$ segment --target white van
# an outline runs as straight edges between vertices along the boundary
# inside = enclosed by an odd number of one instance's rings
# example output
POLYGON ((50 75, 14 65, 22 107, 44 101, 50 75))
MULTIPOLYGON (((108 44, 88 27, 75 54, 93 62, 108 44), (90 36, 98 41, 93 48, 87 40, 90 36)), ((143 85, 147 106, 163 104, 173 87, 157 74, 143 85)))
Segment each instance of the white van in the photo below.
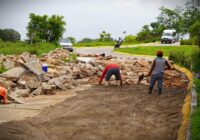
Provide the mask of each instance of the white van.
POLYGON ((176 30, 172 29, 166 29, 168 30, 164 30, 161 38, 161 43, 175 43, 177 39, 176 32, 176 30))

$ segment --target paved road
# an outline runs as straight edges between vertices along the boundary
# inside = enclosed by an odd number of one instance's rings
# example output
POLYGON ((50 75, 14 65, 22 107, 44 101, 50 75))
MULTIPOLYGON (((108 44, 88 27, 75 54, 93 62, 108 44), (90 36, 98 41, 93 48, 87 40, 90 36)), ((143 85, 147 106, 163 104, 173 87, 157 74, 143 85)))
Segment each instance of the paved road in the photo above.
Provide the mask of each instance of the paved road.
MULTIPOLYGON (((151 59, 155 57, 140 56, 136 56, 130 55, 121 54, 113 52, 114 48, 115 47, 97 47, 99 48, 95 47, 84 47, 82 48, 76 48, 75 51, 76 53, 87 54, 100 54, 104 53, 107 55, 105 56, 110 55, 115 56, 121 59, 132 59, 136 58, 148 60, 153 60, 151 59)), ((178 42, 171 44, 162 44, 158 42, 154 43, 150 43, 142 44, 132 45, 126 46, 122 46, 122 48, 127 47, 131 47, 144 46, 148 47, 149 46, 180 46, 180 43, 178 42)))

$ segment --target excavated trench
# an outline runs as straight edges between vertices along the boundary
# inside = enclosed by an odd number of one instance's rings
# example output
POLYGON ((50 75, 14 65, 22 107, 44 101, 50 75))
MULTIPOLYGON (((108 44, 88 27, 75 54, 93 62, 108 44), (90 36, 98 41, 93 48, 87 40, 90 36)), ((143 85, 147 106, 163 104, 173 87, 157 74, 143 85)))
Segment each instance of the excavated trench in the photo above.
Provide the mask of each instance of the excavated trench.
POLYGON ((110 87, 98 86, 96 85, 86 90, 77 92, 77 95, 62 102, 56 105, 45 108, 40 114, 35 117, 30 118, 20 121, 15 121, 4 123, 0 125, 0 140, 173 140, 177 139, 177 132, 182 120, 182 115, 181 110, 184 100, 186 88, 164 88, 162 95, 158 95, 156 90, 150 95, 147 94, 148 87, 143 85, 129 85, 131 86, 123 85, 122 87, 108 86, 110 87))

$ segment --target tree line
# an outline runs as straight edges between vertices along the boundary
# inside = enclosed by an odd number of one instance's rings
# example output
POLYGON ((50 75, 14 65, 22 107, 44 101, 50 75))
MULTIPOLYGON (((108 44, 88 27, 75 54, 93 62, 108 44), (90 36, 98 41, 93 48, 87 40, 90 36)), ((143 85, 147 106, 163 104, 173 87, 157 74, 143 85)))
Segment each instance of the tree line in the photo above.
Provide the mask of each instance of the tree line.
MULTIPOLYGON (((178 7, 174 9, 171 9, 163 7, 160 8, 160 14, 156 17, 156 21, 149 24, 145 24, 140 31, 136 36, 132 35, 127 35, 124 39, 124 41, 129 43, 137 41, 138 42, 152 42, 160 40, 164 29, 175 29, 179 36, 181 36, 186 33, 190 33, 190 36, 193 41, 200 46, 200 10, 193 4, 193 0, 191 0, 186 3, 184 8, 178 7)), ((52 42, 57 43, 60 37, 62 38, 65 28, 66 24, 63 16, 55 15, 50 16, 44 15, 37 15, 31 12, 29 16, 30 21, 28 22, 27 31, 28 42, 32 44, 32 43, 47 42, 52 42)), ((94 41, 105 42, 112 42, 116 40, 113 39, 111 34, 105 31, 103 31, 99 34, 99 38, 95 39, 88 38, 84 38, 80 41, 77 42, 74 37, 68 37, 73 43, 96 42, 94 41)), ((20 40, 20 34, 16 31, 12 29, 0 29, 0 38, 4 41, 15 41, 20 40)))

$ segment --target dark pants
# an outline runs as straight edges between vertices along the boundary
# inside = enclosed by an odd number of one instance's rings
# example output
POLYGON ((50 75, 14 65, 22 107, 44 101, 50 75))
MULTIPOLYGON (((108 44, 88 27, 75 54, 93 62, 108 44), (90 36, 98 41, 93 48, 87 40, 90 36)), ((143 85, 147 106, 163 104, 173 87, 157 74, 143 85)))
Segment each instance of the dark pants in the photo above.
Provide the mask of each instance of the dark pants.
POLYGON ((108 81, 109 81, 112 75, 115 75, 115 79, 118 80, 122 79, 120 77, 120 72, 119 68, 112 68, 107 71, 105 80, 108 81))
POLYGON ((162 89, 163 80, 164 74, 165 73, 160 73, 156 74, 152 74, 150 82, 150 89, 153 89, 154 86, 156 81, 157 81, 157 85, 158 89, 162 89))

